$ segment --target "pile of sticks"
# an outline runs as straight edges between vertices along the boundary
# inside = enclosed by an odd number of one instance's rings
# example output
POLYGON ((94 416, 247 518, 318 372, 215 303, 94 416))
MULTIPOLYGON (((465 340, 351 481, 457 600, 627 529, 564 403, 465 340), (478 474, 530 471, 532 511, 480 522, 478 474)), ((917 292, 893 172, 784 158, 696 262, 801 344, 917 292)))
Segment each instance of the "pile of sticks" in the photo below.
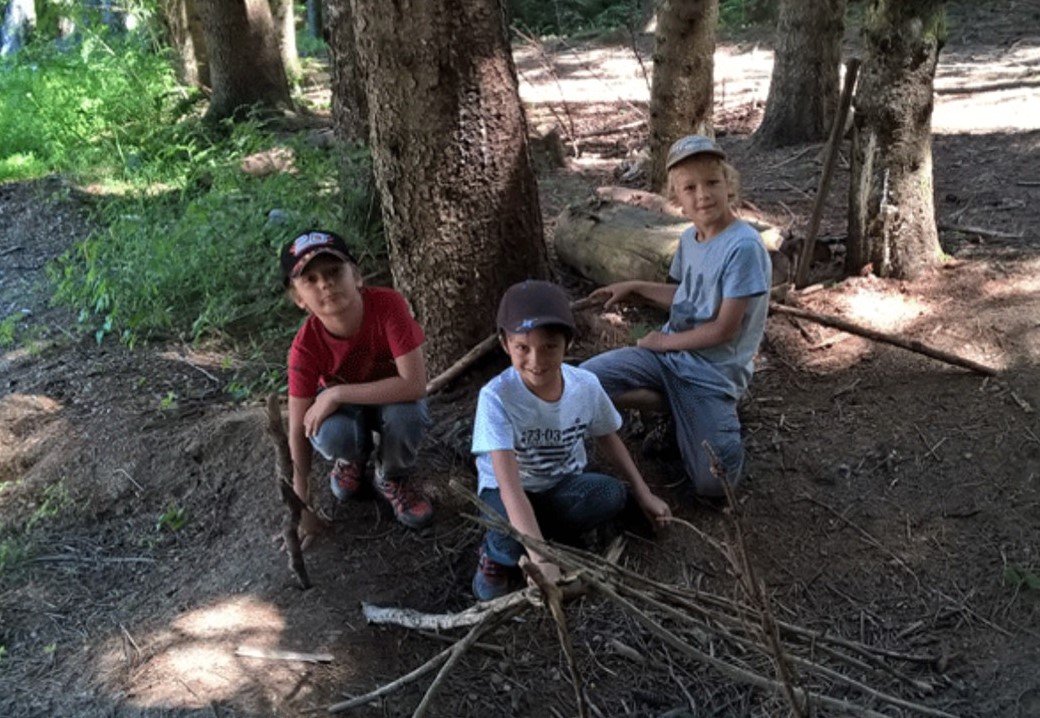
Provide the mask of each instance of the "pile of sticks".
MULTIPOLYGON (((375 701, 439 669, 412 716, 425 716, 436 693, 466 651, 487 633, 526 611, 549 610, 571 673, 577 716, 588 717, 590 705, 566 622, 564 602, 590 593, 605 598, 622 609, 659 642, 731 680, 784 698, 794 716, 808 716, 821 707, 847 715, 883 718, 882 707, 896 707, 914 714, 950 718, 953 714, 870 686, 868 682, 881 676, 904 685, 908 692, 918 696, 933 694, 936 686, 899 668, 912 663, 920 670, 935 667, 938 657, 897 653, 775 619, 764 584, 757 579, 744 540, 738 505, 729 497, 727 538, 719 541, 687 523, 674 518, 723 555, 743 597, 738 599, 700 590, 661 583, 618 564, 623 544, 617 541, 604 556, 553 543, 544 543, 516 533, 506 522, 492 518, 471 516, 474 521, 508 533, 558 564, 566 575, 559 585, 546 583, 532 563, 520 562, 531 587, 453 614, 429 614, 407 609, 362 605, 369 623, 390 624, 421 631, 468 630, 462 638, 415 670, 366 694, 327 707, 336 714, 375 701)), ((453 480, 452 489, 479 508, 482 504, 473 493, 453 480)))

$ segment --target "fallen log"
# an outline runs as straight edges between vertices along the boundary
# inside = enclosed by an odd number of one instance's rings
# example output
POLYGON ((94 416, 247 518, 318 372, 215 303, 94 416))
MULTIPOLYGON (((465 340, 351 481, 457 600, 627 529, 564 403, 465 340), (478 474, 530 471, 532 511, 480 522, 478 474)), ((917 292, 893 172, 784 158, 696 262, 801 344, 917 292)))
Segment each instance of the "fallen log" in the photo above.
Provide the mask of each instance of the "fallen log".
MULTIPOLYGON (((597 190, 597 196, 585 202, 567 206, 555 221, 554 244, 558 258, 589 279, 603 285, 630 279, 664 281, 678 245, 679 235, 691 225, 664 197, 651 193, 616 187, 602 187, 597 190)), ((753 217, 744 217, 760 233, 773 261, 773 286, 789 281, 792 263, 779 229, 753 217)))
POLYGON ((879 342, 894 345, 947 363, 965 368, 986 376, 996 376, 999 370, 977 362, 924 344, 918 341, 866 327, 835 316, 821 314, 802 309, 770 302, 770 312, 784 314, 811 321, 879 342))

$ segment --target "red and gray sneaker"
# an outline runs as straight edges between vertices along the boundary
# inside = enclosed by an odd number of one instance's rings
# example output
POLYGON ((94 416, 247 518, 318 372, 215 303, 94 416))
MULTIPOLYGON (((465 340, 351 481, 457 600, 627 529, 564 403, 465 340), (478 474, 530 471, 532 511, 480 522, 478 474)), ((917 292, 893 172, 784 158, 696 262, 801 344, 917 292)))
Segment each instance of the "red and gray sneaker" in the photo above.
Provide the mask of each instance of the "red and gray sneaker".
POLYGON ((409 482, 390 479, 377 475, 374 485, 381 495, 391 504, 397 520, 404 525, 413 529, 420 529, 429 524, 433 516, 433 507, 429 500, 420 492, 415 489, 409 482))
POLYGON ((330 473, 330 484, 332 492, 338 501, 345 501, 356 496, 363 488, 362 474, 361 467, 355 463, 340 459, 336 459, 333 468, 330 473))
POLYGON ((487 555, 485 546, 482 544, 480 548, 478 566, 472 582, 472 590, 477 599, 481 601, 489 601, 509 593, 510 589, 509 568, 494 561, 487 555))

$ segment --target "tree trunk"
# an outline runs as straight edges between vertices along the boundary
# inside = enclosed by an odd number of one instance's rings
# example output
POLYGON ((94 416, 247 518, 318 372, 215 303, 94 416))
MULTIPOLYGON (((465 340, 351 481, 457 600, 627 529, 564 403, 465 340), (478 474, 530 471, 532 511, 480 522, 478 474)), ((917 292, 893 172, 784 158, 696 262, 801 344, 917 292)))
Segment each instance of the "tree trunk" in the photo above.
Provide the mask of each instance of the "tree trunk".
POLYGON ((8 56, 13 54, 26 44, 30 38, 36 24, 36 12, 33 0, 10 0, 5 9, 2 25, 0 25, 0 56, 8 56))
POLYGON ((839 78, 846 0, 782 0, 777 30, 775 57, 763 122, 755 134, 755 141, 768 148, 824 140, 827 136, 838 106, 839 92, 839 78))
POLYGON ((494 0, 353 0, 354 33, 367 92, 374 170, 381 197, 394 283, 410 301, 427 337, 426 353, 431 374, 449 365, 452 358, 486 337, 494 329, 497 299, 508 285, 525 278, 547 276, 547 261, 536 185, 528 154, 526 124, 518 94, 517 80, 500 3, 494 0))
POLYGON ((944 30, 943 0, 873 0, 864 26, 866 53, 855 99, 851 164, 849 234, 845 272, 851 274, 871 271, 880 276, 911 279, 940 261, 941 253, 935 219, 931 151, 931 120, 933 104, 933 81, 944 30))
POLYGON ((160 4, 160 12, 174 57, 173 64, 175 75, 181 85, 197 87, 201 85, 194 38, 192 34, 189 19, 189 0, 163 0, 160 4))
POLYGON ((357 54, 357 44, 354 37, 354 26, 350 0, 327 0, 325 7, 326 37, 330 55, 332 117, 337 138, 345 145, 367 144, 369 135, 368 108, 364 80, 362 76, 357 54))
POLYGON ((286 74, 280 53, 276 32, 267 0, 197 0, 205 34, 210 64, 213 94, 205 120, 214 121, 240 115, 253 106, 278 110, 286 109, 292 106, 286 74))
POLYGON ((302 72, 296 40, 294 0, 269 0, 274 25, 283 66, 288 78, 300 78, 302 72))
POLYGON ((718 0, 662 0, 659 7, 650 104, 650 119, 651 189, 660 192, 666 185, 665 161, 669 147, 678 138, 690 134, 713 136, 713 59, 719 12, 718 0))
POLYGON ((185 7, 187 16, 188 30, 192 39, 198 83, 201 87, 212 88, 212 77, 210 69, 210 64, 202 18, 198 4, 206 0, 185 0, 185 7))
POLYGON ((310 37, 317 38, 323 38, 323 30, 325 25, 324 14, 324 0, 307 0, 306 5, 307 30, 310 37))

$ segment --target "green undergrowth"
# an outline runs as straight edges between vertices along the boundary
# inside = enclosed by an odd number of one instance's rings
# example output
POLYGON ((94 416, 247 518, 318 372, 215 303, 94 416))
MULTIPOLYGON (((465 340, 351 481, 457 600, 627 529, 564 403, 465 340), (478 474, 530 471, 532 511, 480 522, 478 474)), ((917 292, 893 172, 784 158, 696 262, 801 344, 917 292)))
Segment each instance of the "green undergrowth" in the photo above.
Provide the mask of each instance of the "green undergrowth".
MULTIPOLYGON (((269 357, 278 355, 281 363, 290 337, 302 315, 284 296, 278 274, 278 248, 300 229, 321 226, 347 235, 362 259, 385 255, 379 225, 371 221, 374 206, 368 153, 357 149, 346 164, 357 179, 342 180, 335 155, 270 119, 253 116, 239 123, 207 124, 200 119, 205 106, 197 91, 177 86, 167 56, 132 38, 117 42, 100 30, 60 49, 55 43, 31 46, 0 63, 0 182, 61 174, 91 197, 95 230, 48 268, 56 302, 76 309, 82 329, 100 342, 118 340, 132 346, 155 339, 199 343, 226 353, 229 366, 246 368, 233 379, 236 398, 278 382, 269 357)), ((20 316, 0 317, 0 345, 14 342, 20 316)))

